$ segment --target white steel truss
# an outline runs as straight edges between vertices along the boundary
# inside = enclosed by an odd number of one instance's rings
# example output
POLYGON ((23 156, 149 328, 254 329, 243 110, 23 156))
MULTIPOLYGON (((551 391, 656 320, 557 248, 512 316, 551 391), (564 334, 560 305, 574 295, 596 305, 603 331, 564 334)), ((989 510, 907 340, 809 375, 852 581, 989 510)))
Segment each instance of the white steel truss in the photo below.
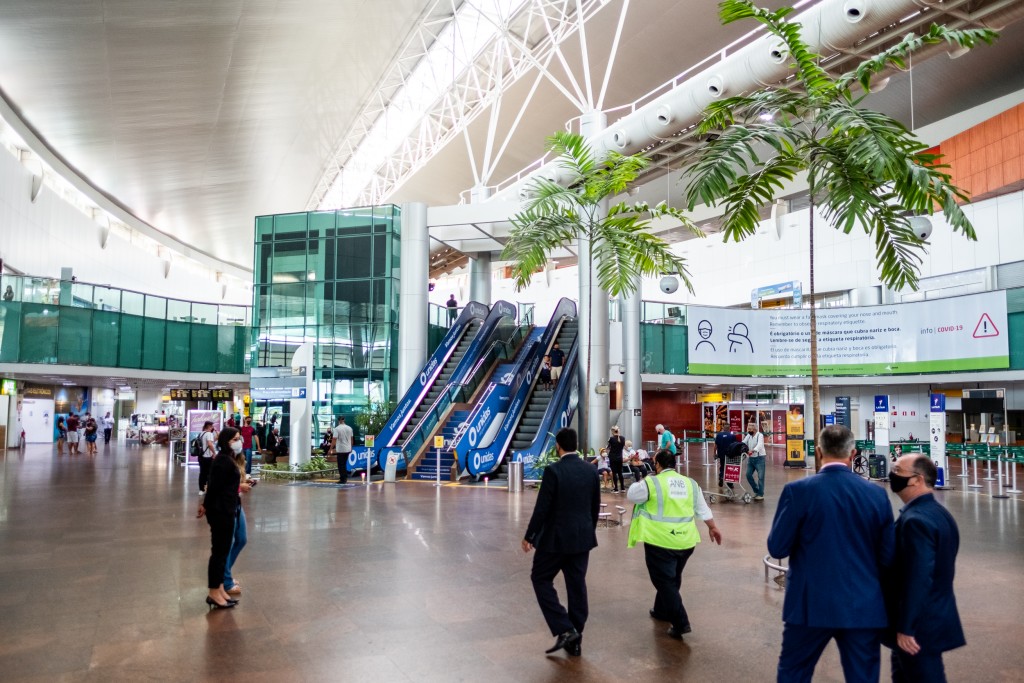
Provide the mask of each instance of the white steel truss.
MULTIPOLYGON (((609 65, 599 89, 593 83, 585 57, 581 80, 575 77, 560 48, 567 40, 578 35, 584 56, 587 52, 584 24, 608 4, 606 0, 436 0, 426 11, 420 25, 406 43, 332 157, 307 204, 308 210, 381 203, 481 114, 498 105, 502 92, 533 71, 539 79, 546 78, 582 112, 601 107, 629 0, 621 0, 621 14, 609 65), (562 80, 550 68, 556 61, 561 66, 562 80)), ((507 147, 511 132, 497 145, 495 121, 488 126, 487 143, 481 163, 471 156, 476 184, 487 184, 500 156, 507 147)))

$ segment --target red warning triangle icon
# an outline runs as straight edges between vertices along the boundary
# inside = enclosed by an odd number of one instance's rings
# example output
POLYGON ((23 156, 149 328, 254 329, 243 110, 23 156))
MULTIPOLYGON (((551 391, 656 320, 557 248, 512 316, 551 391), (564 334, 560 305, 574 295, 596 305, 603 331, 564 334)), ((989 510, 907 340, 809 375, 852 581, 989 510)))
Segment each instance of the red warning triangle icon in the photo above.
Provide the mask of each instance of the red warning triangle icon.
POLYGON ((999 335, 999 331, 995 326, 990 317, 986 312, 981 317, 973 333, 974 338, 994 337, 999 335))

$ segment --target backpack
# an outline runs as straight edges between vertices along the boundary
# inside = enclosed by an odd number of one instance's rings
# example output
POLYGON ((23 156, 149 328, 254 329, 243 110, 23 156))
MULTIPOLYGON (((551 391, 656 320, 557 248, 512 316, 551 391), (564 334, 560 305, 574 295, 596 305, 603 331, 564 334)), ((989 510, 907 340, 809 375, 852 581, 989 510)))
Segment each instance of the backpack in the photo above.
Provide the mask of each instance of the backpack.
POLYGON ((192 440, 190 446, 190 457, 199 458, 203 456, 204 447, 202 441, 202 432, 201 434, 192 440))

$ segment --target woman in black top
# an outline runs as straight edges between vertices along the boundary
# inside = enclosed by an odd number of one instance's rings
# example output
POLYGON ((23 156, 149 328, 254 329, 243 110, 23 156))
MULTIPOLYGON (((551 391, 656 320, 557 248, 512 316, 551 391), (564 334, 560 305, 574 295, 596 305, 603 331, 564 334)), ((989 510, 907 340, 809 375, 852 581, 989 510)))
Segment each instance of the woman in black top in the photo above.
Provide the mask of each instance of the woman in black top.
POLYGON ((241 483, 240 470, 235 466, 235 454, 242 451, 242 436, 236 428, 224 427, 217 438, 217 453, 211 464, 205 498, 199 507, 197 517, 206 516, 211 530, 211 554, 208 565, 208 594, 206 601, 211 609, 233 607, 238 603, 226 593, 223 584, 226 563, 231 547, 240 503, 239 490, 248 492, 250 485, 241 483))
POLYGON ((620 434, 619 426, 614 426, 611 431, 612 433, 607 445, 610 468, 612 473, 612 478, 613 494, 625 490, 623 475, 623 453, 625 442, 624 438, 620 434))

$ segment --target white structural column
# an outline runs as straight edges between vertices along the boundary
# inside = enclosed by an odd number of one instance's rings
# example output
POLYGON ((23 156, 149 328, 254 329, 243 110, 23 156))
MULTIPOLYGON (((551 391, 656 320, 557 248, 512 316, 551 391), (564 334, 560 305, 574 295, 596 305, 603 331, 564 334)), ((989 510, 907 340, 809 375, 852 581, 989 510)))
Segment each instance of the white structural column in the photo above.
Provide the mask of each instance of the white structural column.
MULTIPOLYGON (((609 333, 610 329, 608 293, 599 287, 597 281, 597 265, 591 255, 590 240, 580 239, 578 247, 580 297, 579 308, 579 372, 582 379, 581 384, 580 409, 585 436, 581 439, 587 448, 599 449, 609 438, 609 397, 607 391, 609 356, 609 333), (599 385, 604 385, 603 394, 597 391, 599 385)), ((581 116, 581 134, 589 140, 606 126, 606 117, 603 112, 593 111, 581 116)), ((599 211, 606 212, 608 208, 606 199, 599 211)))
POLYGON ((633 441, 638 449, 642 441, 642 418, 640 414, 642 407, 642 386, 640 348, 641 344, 640 333, 642 298, 640 283, 636 282, 638 288, 631 294, 625 294, 620 297, 620 306, 622 322, 622 359, 624 372, 623 391, 623 411, 620 423, 625 438, 633 441))
MULTIPOLYGON (((470 286, 469 299, 483 304, 489 307, 491 305, 492 259, 490 252, 480 252, 470 256, 470 286)), ((488 186, 478 185, 471 190, 471 203, 478 204, 486 202, 490 198, 491 190, 488 186)))
POLYGON ((401 218, 399 302, 398 365, 398 380, 397 395, 401 396, 418 376, 427 358, 429 244, 426 203, 403 203, 401 218))
POLYGON ((470 300, 479 302, 489 307, 491 303, 491 284, 492 280, 491 257, 491 252, 480 252, 470 257, 470 300))
POLYGON ((289 465, 296 466, 310 462, 312 447, 312 403, 314 395, 313 375, 314 347, 312 342, 305 342, 298 347, 292 357, 291 365, 293 376, 301 376, 305 379, 303 395, 290 399, 289 412, 289 465))

